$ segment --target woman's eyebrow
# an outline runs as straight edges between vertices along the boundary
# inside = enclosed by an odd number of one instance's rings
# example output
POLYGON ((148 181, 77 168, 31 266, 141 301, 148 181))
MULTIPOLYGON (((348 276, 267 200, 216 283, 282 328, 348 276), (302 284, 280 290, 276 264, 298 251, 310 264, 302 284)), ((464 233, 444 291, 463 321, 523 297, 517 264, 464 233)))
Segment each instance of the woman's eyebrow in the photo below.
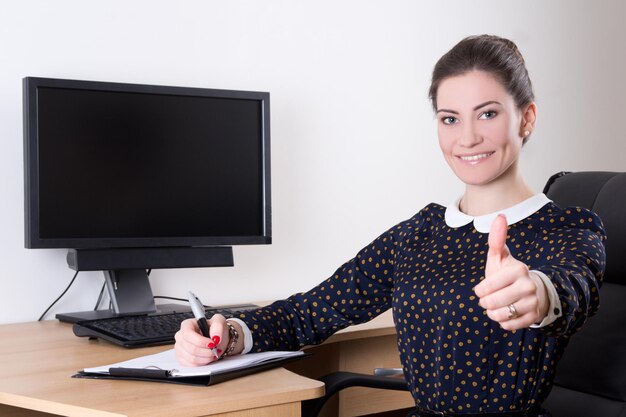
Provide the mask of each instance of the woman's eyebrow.
POLYGON ((439 109, 438 108, 437 113, 441 112, 445 112, 454 114, 458 114, 458 112, 453 110, 445 109, 439 109))
MULTIPOLYGON (((485 102, 478 105, 473 108, 473 112, 485 106, 492 104, 496 104, 503 105, 499 102, 494 100, 490 100, 485 102)), ((453 110, 447 109, 439 109, 438 108, 437 113, 441 112, 445 112, 453 114, 459 114, 458 112, 453 110)))
POLYGON ((482 107, 492 104, 496 104, 503 105, 499 102, 494 100, 490 100, 490 101, 485 102, 474 107, 473 109, 474 111, 479 109, 482 107))

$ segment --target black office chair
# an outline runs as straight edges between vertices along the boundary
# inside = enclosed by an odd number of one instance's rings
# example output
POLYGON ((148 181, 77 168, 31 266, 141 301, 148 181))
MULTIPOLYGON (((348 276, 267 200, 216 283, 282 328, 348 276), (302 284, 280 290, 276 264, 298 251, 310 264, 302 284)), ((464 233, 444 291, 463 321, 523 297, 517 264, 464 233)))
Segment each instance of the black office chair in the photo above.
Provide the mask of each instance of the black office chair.
POLYGON ((573 205, 587 208, 598 214, 602 220, 607 233, 606 248, 607 263, 602 287, 600 291, 600 307, 597 315, 589 320, 571 340, 558 366, 553 389, 543 406, 556 417, 626 417, 626 173, 604 172, 557 173, 547 183, 544 193, 560 207, 573 205))
MULTIPOLYGON (((568 173, 562 172, 550 177, 543 192, 560 207, 577 206, 588 208, 598 214, 603 221, 607 234, 607 264, 600 296, 600 311, 572 338, 558 367, 553 390, 543 405, 556 417, 626 417, 626 173, 604 172, 590 172, 568 173)), ((335 372, 320 379, 326 383, 326 395, 321 398, 303 402, 302 417, 316 417, 328 399, 342 389, 355 386, 384 389, 407 390, 407 385, 403 379, 345 372, 335 372)))

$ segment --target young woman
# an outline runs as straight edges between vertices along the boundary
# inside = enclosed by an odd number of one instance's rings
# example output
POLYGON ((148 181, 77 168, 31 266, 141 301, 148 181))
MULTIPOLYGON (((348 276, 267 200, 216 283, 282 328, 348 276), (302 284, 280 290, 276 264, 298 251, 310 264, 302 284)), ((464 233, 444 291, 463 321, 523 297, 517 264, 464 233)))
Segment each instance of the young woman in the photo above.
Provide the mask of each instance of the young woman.
POLYGON ((437 118, 440 147, 449 166, 466 185, 464 195, 447 207, 432 203, 407 220, 387 230, 316 288, 227 321, 217 314, 210 320, 212 340, 201 336, 194 320, 185 321, 176 337, 176 354, 181 364, 189 366, 205 364, 218 359, 210 349, 217 348, 219 356, 266 350, 293 350, 321 342, 340 329, 369 320, 392 307, 399 351, 407 383, 417 405, 413 416, 548 416, 540 405, 549 393, 556 365, 570 337, 598 307, 598 290, 604 267, 604 232, 600 219, 593 213, 577 207, 559 208, 543 194, 535 194, 524 181, 519 170, 519 156, 523 145, 535 128, 536 112, 532 87, 523 59, 513 41, 485 35, 463 39, 438 61, 433 72, 430 96, 437 118))

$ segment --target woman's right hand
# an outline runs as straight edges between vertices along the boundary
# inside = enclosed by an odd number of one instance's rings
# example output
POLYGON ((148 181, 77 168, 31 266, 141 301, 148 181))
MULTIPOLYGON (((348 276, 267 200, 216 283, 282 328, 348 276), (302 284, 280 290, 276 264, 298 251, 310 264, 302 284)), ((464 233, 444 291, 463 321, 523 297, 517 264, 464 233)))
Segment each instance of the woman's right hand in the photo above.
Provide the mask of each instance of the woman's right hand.
POLYGON ((229 342, 229 334, 225 317, 219 314, 215 314, 208 320, 209 328, 210 338, 204 337, 201 333, 198 325, 196 319, 189 319, 182 321, 180 330, 175 334, 175 350, 177 361, 183 366, 189 367, 206 365, 219 359, 229 342), (214 353, 214 349, 217 349, 217 357, 214 353))

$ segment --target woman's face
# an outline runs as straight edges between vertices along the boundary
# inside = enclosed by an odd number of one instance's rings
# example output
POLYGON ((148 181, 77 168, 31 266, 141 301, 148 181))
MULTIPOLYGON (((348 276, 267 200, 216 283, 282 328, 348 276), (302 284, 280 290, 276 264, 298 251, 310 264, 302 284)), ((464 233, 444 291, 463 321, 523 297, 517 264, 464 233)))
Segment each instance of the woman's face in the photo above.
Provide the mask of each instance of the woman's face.
POLYGON ((457 176, 467 185, 483 185, 491 183, 509 170, 517 162, 523 141, 522 133, 524 129, 522 113, 515 104, 514 100, 496 78, 484 71, 473 71, 463 75, 447 78, 440 83, 437 94, 438 137, 441 149, 447 162, 457 176))

